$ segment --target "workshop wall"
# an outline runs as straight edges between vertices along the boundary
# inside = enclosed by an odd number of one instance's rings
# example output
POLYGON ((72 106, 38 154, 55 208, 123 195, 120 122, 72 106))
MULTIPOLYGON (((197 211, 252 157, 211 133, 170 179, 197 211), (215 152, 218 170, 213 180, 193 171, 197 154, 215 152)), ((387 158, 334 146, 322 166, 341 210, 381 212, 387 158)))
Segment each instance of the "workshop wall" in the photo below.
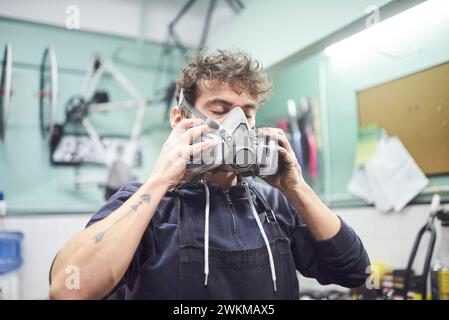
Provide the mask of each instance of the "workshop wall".
MULTIPOLYGON (((64 121, 64 108, 66 101, 80 90, 85 72, 94 54, 98 52, 107 57, 124 73, 145 98, 153 97, 155 88, 164 88, 168 79, 176 74, 183 61, 181 56, 175 56, 168 74, 158 69, 158 60, 162 47, 159 43, 145 42, 145 67, 129 65, 125 59, 137 57, 143 53, 136 49, 136 40, 115 36, 85 32, 9 19, 0 18, 0 47, 10 40, 13 50, 13 95, 5 141, 0 144, 0 188, 5 194, 5 198, 8 204, 8 214, 63 213, 67 211, 92 212, 103 202, 103 191, 94 184, 77 189, 74 184, 75 169, 71 167, 56 167, 49 165, 49 143, 40 136, 38 115, 39 68, 44 50, 50 43, 55 49, 59 67, 59 99, 57 117, 58 122, 64 121), (154 82, 159 79, 159 84, 154 82)), ((150 171, 168 131, 168 125, 163 116, 164 106, 160 103, 147 107, 143 127, 143 165, 132 172, 140 179, 144 179, 150 171)), ((134 121, 135 111, 126 110, 94 115, 92 121, 100 133, 129 135, 134 121)), ((131 99, 110 77, 105 77, 100 84, 100 88, 106 88, 112 101, 119 99, 131 99)), ((105 168, 92 166, 88 168, 81 168, 79 173, 107 177, 105 168)))
POLYGON ((302 1, 294 0, 285 0, 274 3, 270 0, 249 1, 247 7, 235 20, 226 32, 212 40, 210 46, 212 48, 239 48, 251 52, 262 62, 265 67, 270 67, 309 45, 358 19, 366 14, 366 8, 372 6, 381 7, 393 0, 349 0, 341 1, 335 6, 335 1, 329 0, 302 1))
MULTIPOLYGON (((375 85, 382 83, 449 61, 449 41, 442 41, 449 33, 449 20, 440 20, 436 17, 424 17, 417 23, 398 28, 391 32, 389 37, 360 50, 350 50, 354 46, 349 46, 341 53, 331 57, 323 56, 325 67, 325 73, 330 154, 331 161, 330 194, 335 195, 347 195, 346 187, 354 169, 355 147, 357 136, 358 122, 357 91, 375 85), (435 19, 434 23, 429 19, 435 19)), ((431 185, 449 185, 449 176, 431 177, 431 185)), ((449 108, 448 104, 444 107, 449 108)))
MULTIPOLYGON (((353 172, 357 139, 358 121, 357 91, 378 84, 397 78, 449 61, 449 42, 443 41, 449 33, 449 20, 435 18, 433 22, 426 19, 413 26, 407 26, 407 30, 399 28, 386 39, 366 46, 360 45, 349 45, 330 57, 323 52, 312 56, 273 75, 274 90, 272 98, 259 112, 258 121, 275 123, 277 119, 287 117, 287 100, 292 98, 298 101, 303 96, 315 99, 320 104, 321 110, 324 146, 322 158, 324 162, 323 168, 325 172, 322 190, 317 190, 328 204, 335 206, 364 206, 364 201, 359 201, 347 192, 346 187, 353 172)), ((449 176, 444 175, 430 177, 430 185, 449 185, 449 176)), ((428 200, 430 196, 419 196, 420 200, 428 200)))
MULTIPOLYGON (((277 74, 273 78, 273 90, 270 98, 264 106, 258 111, 257 122, 257 126, 277 126, 278 119, 288 119, 287 104, 288 99, 294 99, 298 105, 301 97, 306 97, 312 102, 320 106, 320 84, 319 69, 320 57, 315 55, 277 74)), ((324 158, 326 150, 321 150, 318 154, 318 171, 315 179, 308 179, 308 182, 316 192, 322 196, 325 196, 325 163, 324 158)), ((325 124, 322 120, 322 131, 327 130, 323 125, 325 124)))

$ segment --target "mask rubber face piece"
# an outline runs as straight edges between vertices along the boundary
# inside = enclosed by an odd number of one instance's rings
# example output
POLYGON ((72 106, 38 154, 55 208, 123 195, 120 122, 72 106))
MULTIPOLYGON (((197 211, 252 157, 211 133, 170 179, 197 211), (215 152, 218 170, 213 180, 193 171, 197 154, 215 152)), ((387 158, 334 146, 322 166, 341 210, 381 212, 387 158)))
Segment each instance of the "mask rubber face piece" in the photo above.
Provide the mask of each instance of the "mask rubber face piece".
POLYGON ((216 146, 191 159, 186 171, 190 175, 195 176, 207 172, 231 171, 238 172, 244 176, 258 175, 263 176, 272 175, 276 173, 278 165, 278 161, 277 142, 262 135, 260 131, 249 128, 245 114, 240 107, 234 107, 220 125, 227 131, 225 135, 220 129, 204 135, 195 142, 211 139, 216 139, 220 141, 216 146))
POLYGON ((234 107, 222 123, 222 126, 230 132, 232 136, 232 141, 226 141, 228 148, 233 152, 228 152, 227 156, 224 160, 221 170, 243 172, 250 171, 252 166, 256 163, 257 156, 254 143, 255 139, 255 131, 250 129, 245 115, 243 111, 240 107, 234 107))

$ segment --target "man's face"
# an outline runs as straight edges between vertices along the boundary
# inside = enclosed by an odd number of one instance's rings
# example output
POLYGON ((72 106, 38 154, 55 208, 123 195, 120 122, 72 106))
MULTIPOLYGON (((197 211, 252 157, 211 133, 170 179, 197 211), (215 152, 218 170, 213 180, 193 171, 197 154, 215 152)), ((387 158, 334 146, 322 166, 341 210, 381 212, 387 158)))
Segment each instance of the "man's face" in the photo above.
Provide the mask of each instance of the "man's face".
POLYGON ((250 128, 255 127, 255 119, 257 108, 257 101, 245 91, 241 92, 237 92, 227 83, 218 84, 205 81, 200 81, 198 85, 198 91, 197 98, 195 102, 195 108, 196 108, 205 115, 219 123, 224 120, 230 111, 237 106, 241 107, 245 114, 250 128))
MULTIPOLYGON (((205 81, 199 81, 197 96, 194 107, 204 114, 206 116, 217 122, 221 123, 232 109, 238 106, 241 107, 245 114, 250 128, 255 127, 255 119, 257 108, 257 101, 246 92, 238 92, 226 83, 218 84, 205 81)), ((216 179, 215 182, 234 181, 235 177, 235 173, 230 171, 220 172, 208 176, 211 180, 216 179)), ((183 119, 179 107, 175 106, 171 111, 170 118, 171 126, 174 127, 183 119)))

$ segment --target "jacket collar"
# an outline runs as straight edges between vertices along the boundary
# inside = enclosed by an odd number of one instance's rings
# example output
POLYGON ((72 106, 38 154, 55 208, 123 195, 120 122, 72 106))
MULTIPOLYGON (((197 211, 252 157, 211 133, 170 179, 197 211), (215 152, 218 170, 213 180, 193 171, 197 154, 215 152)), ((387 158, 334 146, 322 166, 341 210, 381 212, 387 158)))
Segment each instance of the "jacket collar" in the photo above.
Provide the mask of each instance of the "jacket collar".
MULTIPOLYGON (((182 181, 177 187, 173 188, 178 192, 184 195, 196 195, 204 193, 204 186, 201 180, 197 180, 193 181, 182 181)), ((246 182, 251 187, 255 182, 252 177, 239 177, 238 175, 238 180, 236 185, 231 187, 228 191, 231 195, 243 195, 245 192, 244 185, 243 187, 242 182, 246 182)), ((217 184, 212 182, 207 182, 209 189, 211 194, 223 194, 224 190, 217 184)))

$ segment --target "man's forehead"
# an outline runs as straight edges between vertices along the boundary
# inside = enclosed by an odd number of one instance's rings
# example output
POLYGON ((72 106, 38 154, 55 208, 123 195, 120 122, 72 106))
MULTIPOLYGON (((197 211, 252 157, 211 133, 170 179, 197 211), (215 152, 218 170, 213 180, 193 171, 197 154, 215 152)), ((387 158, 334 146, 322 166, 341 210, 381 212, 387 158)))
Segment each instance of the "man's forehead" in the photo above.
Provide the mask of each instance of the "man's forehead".
POLYGON ((200 99, 205 101, 213 99, 220 99, 231 102, 232 104, 245 105, 257 105, 257 101, 245 90, 238 85, 234 86, 227 82, 220 82, 212 80, 200 80, 198 83, 198 91, 197 100, 200 99))

